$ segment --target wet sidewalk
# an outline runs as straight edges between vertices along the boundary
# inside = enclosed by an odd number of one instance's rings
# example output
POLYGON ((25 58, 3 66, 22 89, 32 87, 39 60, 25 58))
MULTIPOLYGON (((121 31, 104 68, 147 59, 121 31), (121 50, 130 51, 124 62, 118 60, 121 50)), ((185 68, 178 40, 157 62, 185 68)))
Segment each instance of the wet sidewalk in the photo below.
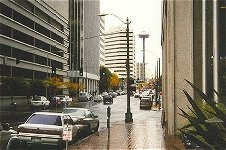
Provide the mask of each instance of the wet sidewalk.
POLYGON ((161 111, 157 110, 153 110, 157 112, 155 116, 144 120, 133 120, 133 123, 127 124, 123 121, 112 124, 110 128, 96 133, 89 136, 78 143, 70 146, 68 149, 71 150, 78 149, 93 150, 120 149, 153 149, 157 150, 162 149, 166 149, 165 146, 164 138, 163 134, 163 130, 161 126, 161 111))

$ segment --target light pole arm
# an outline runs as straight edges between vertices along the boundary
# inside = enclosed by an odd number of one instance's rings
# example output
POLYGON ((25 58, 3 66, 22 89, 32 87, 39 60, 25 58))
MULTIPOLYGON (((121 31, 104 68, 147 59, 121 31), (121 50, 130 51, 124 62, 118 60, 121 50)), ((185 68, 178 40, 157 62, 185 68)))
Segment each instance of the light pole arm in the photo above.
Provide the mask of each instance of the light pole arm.
POLYGON ((128 16, 126 22, 124 21, 116 15, 114 14, 99 14, 97 15, 101 17, 101 16, 105 16, 110 15, 114 16, 124 24, 130 24, 131 23, 128 18, 128 16))

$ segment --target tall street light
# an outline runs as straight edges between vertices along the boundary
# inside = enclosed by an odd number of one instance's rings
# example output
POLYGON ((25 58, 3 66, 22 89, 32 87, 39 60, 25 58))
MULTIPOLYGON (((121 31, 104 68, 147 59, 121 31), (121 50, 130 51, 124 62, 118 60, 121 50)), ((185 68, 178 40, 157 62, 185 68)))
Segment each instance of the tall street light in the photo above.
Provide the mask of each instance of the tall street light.
POLYGON ((127 112, 125 114, 125 121, 126 123, 130 123, 134 121, 133 120, 130 106, 130 72, 129 57, 129 24, 131 23, 128 18, 127 16, 126 22, 120 19, 117 15, 111 14, 100 14, 97 16, 103 16, 112 15, 119 19, 122 23, 127 25, 126 31, 127 45, 127 58, 126 62, 127 76, 127 112))
POLYGON ((87 79, 88 81, 87 74, 87 63, 88 62, 84 61, 86 70, 86 75, 85 80, 86 88, 86 92, 88 92, 88 87, 87 82, 88 84, 87 79))

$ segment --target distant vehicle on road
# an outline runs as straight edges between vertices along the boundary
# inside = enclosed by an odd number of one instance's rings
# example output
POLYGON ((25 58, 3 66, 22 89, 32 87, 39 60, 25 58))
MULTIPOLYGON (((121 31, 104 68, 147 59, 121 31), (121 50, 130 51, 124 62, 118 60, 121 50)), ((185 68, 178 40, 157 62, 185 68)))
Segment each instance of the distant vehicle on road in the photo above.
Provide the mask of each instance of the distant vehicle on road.
POLYGON ((44 109, 49 107, 50 101, 48 101, 46 97, 42 96, 35 96, 31 99, 31 103, 30 104, 32 108, 37 107, 39 107, 44 108, 44 109))
POLYGON ((90 101, 94 98, 93 97, 90 93, 84 92, 80 92, 79 95, 79 101, 90 101))
POLYGON ((96 115, 88 109, 84 108, 80 108, 68 107, 69 108, 64 108, 62 112, 64 114, 70 115, 74 122, 79 125, 80 124, 84 125, 84 129, 88 129, 88 131, 90 131, 94 132, 98 131, 99 125, 99 123, 98 116, 96 115))
POLYGON ((95 103, 96 102, 100 102, 103 101, 103 97, 100 95, 95 95, 93 99, 95 103))
POLYGON ((113 97, 111 98, 116 98, 117 97, 117 93, 115 92, 110 92, 109 94, 113 97))
POLYGON ((104 95, 103 98, 103 102, 104 104, 109 103, 113 103, 113 98, 109 93, 108 95, 104 95))
POLYGON ((152 96, 143 96, 140 101, 140 109, 144 108, 149 109, 151 109, 153 102, 152 96))
POLYGON ((102 95, 102 97, 106 95, 108 95, 108 93, 106 92, 104 92, 100 95, 102 95))
POLYGON ((64 144, 63 138, 62 135, 64 125, 71 125, 72 127, 72 136, 73 142, 77 140, 78 131, 78 127, 74 125, 72 118, 68 115, 60 113, 44 112, 35 112, 29 117, 25 123, 18 126, 18 130, 17 131, 19 140, 24 143, 23 145, 39 143, 42 144, 63 146, 64 144))
POLYGON ((71 99, 68 95, 58 95, 55 97, 59 97, 59 101, 58 102, 62 105, 67 105, 72 101, 72 97, 71 99))
POLYGON ((137 92, 134 94, 134 98, 140 98, 140 96, 141 96, 139 92, 137 92))

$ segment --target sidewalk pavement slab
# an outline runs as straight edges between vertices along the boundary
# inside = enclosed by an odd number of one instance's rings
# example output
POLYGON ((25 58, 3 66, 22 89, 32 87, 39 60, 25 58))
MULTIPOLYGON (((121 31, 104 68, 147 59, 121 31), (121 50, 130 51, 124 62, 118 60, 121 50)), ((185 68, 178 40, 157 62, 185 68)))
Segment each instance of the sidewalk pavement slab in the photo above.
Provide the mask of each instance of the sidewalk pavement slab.
POLYGON ((79 149, 92 150, 121 149, 149 149, 153 150, 166 149, 165 144, 162 126, 161 125, 161 113, 159 113, 159 115, 143 120, 135 120, 131 123, 126 123, 123 121, 117 122, 107 129, 105 129, 99 132, 97 132, 91 135, 79 142, 71 146, 67 149, 72 150, 79 149))

